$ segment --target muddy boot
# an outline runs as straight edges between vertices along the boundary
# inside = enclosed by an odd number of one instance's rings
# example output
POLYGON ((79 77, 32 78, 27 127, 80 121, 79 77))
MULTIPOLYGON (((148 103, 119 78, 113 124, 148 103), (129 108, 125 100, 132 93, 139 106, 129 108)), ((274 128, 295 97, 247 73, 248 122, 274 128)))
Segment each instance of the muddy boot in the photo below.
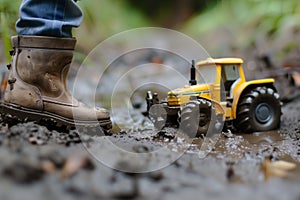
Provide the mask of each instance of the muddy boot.
POLYGON ((73 98, 66 86, 66 78, 72 60, 74 47, 77 39, 69 38, 62 38, 35 36, 12 36, 13 51, 12 53, 13 57, 12 64, 7 66, 10 71, 8 83, 4 96, 4 99, 0 106, 2 117, 6 123, 11 123, 33 121, 57 129, 74 129, 76 125, 87 127, 100 126, 106 130, 111 128, 110 114, 107 110, 100 108, 91 108, 73 98))

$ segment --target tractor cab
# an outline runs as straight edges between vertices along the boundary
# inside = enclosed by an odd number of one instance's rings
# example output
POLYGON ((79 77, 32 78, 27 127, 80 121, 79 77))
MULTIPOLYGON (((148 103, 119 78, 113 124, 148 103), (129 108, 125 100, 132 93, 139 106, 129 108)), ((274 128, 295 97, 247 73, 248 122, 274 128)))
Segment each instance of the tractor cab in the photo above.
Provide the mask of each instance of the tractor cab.
POLYGON ((198 74, 198 78, 200 82, 205 82, 209 79, 214 79, 209 81, 214 84, 211 87, 212 99, 216 100, 216 101, 220 102, 228 100, 232 100, 233 97, 239 85, 246 81, 245 80, 242 65, 243 62, 242 59, 236 58, 225 58, 217 59, 209 58, 205 60, 198 62, 197 65, 199 73, 198 74), (208 73, 210 69, 211 73, 208 73))

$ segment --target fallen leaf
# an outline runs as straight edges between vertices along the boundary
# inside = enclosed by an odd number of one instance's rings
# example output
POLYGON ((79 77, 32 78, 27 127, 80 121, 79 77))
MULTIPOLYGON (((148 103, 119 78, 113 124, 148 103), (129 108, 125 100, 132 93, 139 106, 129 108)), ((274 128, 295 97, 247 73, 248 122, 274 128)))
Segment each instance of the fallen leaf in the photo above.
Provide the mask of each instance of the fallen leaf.
POLYGON ((265 179, 266 180, 273 176, 278 177, 285 177, 288 175, 288 171, 289 171, 296 168, 296 164, 294 163, 289 162, 285 161, 275 161, 271 162, 270 158, 265 158, 265 159, 261 166, 261 170, 263 171, 265 179))
POLYGON ((85 154, 74 154, 67 158, 61 172, 61 178, 67 178, 72 176, 78 172, 79 170, 84 168, 87 169, 93 169, 94 167, 94 165, 91 160, 89 156, 85 154))
POLYGON ((294 163, 289 162, 280 160, 280 161, 271 162, 271 165, 273 168, 277 168, 281 170, 290 170, 295 169, 297 165, 294 163))
POLYGON ((55 167, 54 163, 48 160, 45 160, 41 161, 41 167, 43 171, 47 173, 51 173, 55 171, 56 171, 56 167, 55 167))

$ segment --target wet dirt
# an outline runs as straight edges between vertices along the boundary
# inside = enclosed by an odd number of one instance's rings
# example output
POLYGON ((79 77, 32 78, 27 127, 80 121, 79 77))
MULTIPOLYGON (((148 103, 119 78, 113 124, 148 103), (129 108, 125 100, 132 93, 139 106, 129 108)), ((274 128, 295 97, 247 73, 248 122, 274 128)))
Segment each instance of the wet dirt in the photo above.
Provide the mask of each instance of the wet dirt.
POLYGON ((143 127, 139 127, 136 123, 131 122, 126 124, 121 128, 115 128, 115 134, 103 137, 80 135, 75 131, 64 133, 49 130, 33 123, 19 124, 9 128, 3 125, 0 131, 0 199, 6 200, 25 199, 234 199, 299 199, 300 173, 300 97, 290 102, 282 107, 282 121, 280 130, 270 132, 247 134, 226 132, 210 138, 200 138, 189 141, 183 136, 177 134, 175 128, 170 128, 154 132, 146 118, 139 116, 137 111, 132 113, 143 127), (272 162, 280 160, 296 163, 296 169, 286 172, 284 177, 272 175, 266 179, 263 169, 263 163, 267 158, 272 162), (179 158, 167 165, 157 170, 144 173, 131 173, 119 171, 110 167, 125 169, 129 171, 140 170, 136 167, 145 167, 164 162, 169 159, 171 153, 180 153, 179 158), (100 145, 103 140, 109 141, 110 146, 113 145, 124 151, 138 154, 153 153, 151 162, 146 162, 147 157, 143 157, 138 162, 127 155, 100 145), (109 160, 99 162, 96 156, 90 154, 95 148, 99 154, 106 156, 109 160), (165 147, 170 150, 170 154, 161 154, 155 157, 155 152, 165 147))

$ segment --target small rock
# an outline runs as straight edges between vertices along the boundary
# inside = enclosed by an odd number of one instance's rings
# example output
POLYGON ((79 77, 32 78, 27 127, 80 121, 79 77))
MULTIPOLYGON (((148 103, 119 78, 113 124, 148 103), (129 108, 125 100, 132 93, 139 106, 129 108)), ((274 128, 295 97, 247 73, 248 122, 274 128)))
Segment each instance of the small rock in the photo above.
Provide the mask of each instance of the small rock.
POLYGON ((36 138, 38 137, 31 136, 33 137, 29 137, 28 140, 31 144, 36 145, 42 145, 46 143, 47 142, 41 139, 36 138))

